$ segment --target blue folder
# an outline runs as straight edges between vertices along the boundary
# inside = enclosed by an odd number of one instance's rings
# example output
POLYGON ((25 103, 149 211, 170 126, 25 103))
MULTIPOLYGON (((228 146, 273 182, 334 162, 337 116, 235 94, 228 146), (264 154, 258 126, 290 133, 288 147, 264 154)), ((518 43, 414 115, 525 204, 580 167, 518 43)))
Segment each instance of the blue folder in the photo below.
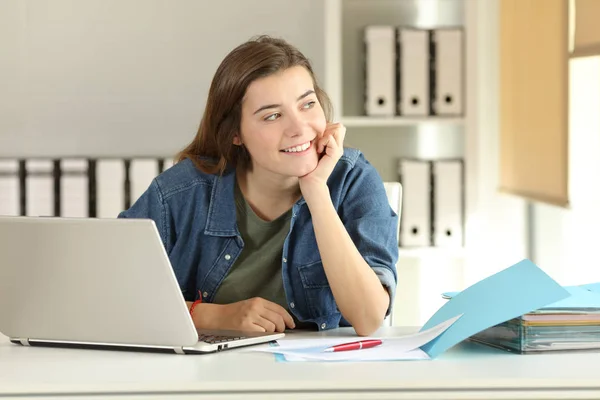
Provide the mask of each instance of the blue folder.
POLYGON ((475 334, 488 328, 551 304, 567 298, 571 295, 569 291, 561 286, 530 260, 526 259, 475 284, 460 292, 452 295, 449 301, 436 312, 426 323, 421 330, 429 329, 451 318, 462 315, 456 322, 440 335, 425 345, 421 347, 432 359, 448 349, 475 334))

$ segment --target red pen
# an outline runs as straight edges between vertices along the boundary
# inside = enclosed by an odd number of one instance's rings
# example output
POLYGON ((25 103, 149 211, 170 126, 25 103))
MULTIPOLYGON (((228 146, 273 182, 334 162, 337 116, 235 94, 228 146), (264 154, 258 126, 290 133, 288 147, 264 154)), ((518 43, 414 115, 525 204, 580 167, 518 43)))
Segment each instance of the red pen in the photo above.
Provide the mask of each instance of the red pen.
POLYGON ((324 350, 324 352, 335 352, 344 351, 365 349, 374 347, 378 346, 382 344, 382 340, 374 339, 369 340, 365 340, 342 344, 330 347, 324 350))

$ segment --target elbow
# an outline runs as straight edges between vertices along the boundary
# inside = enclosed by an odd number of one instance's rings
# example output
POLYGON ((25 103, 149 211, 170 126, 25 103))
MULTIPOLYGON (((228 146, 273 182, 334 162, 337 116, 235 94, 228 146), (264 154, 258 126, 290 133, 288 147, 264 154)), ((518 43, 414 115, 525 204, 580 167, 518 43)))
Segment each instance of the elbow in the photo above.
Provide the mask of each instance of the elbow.
POLYGON ((386 293, 386 296, 381 298, 381 301, 371 305, 373 306, 368 310, 363 310, 362 315, 354 317, 352 321, 350 321, 355 331, 358 336, 369 336, 371 335, 382 326, 389 304, 389 298, 386 293))
POLYGON ((355 331, 358 336, 370 336, 381 327, 385 318, 385 315, 387 308, 363 314, 363 316, 357 320, 352 321, 352 325, 355 331))
POLYGON ((364 320, 352 325, 357 335, 363 337, 372 335, 376 331, 381 327, 384 318, 365 318, 364 320))

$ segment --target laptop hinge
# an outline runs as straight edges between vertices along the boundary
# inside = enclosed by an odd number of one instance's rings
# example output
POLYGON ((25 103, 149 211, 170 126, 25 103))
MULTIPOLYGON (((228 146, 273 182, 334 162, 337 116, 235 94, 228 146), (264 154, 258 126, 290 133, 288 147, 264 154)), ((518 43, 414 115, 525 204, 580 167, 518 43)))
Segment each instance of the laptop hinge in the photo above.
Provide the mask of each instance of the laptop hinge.
POLYGON ((184 350, 183 351, 183 347, 174 347, 174 352, 178 354, 186 354, 184 350))
POLYGON ((22 344, 20 345, 26 346, 30 346, 29 339, 27 338, 20 338, 19 341, 22 344))

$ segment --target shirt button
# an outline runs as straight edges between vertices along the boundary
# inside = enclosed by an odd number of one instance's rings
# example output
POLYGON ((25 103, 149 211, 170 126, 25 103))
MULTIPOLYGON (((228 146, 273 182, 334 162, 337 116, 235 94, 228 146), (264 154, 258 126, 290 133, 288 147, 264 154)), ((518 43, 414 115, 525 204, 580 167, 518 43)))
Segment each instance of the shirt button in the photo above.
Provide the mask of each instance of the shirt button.
POLYGON ((203 292, 202 297, 203 295, 203 299, 204 298, 208 297, 208 293, 207 292, 203 292))
POLYGON ((228 254, 227 254, 223 257, 227 260, 230 260, 231 258, 232 257, 228 254))
POLYGON ((292 302, 291 301, 290 306, 292 309, 295 308, 295 304, 296 303, 292 302))
POLYGON ((322 323, 321 325, 321 329, 325 329, 326 327, 326 323, 322 323))
POLYGON ((287 263, 287 258, 283 258, 283 262, 286 263, 287 263))

